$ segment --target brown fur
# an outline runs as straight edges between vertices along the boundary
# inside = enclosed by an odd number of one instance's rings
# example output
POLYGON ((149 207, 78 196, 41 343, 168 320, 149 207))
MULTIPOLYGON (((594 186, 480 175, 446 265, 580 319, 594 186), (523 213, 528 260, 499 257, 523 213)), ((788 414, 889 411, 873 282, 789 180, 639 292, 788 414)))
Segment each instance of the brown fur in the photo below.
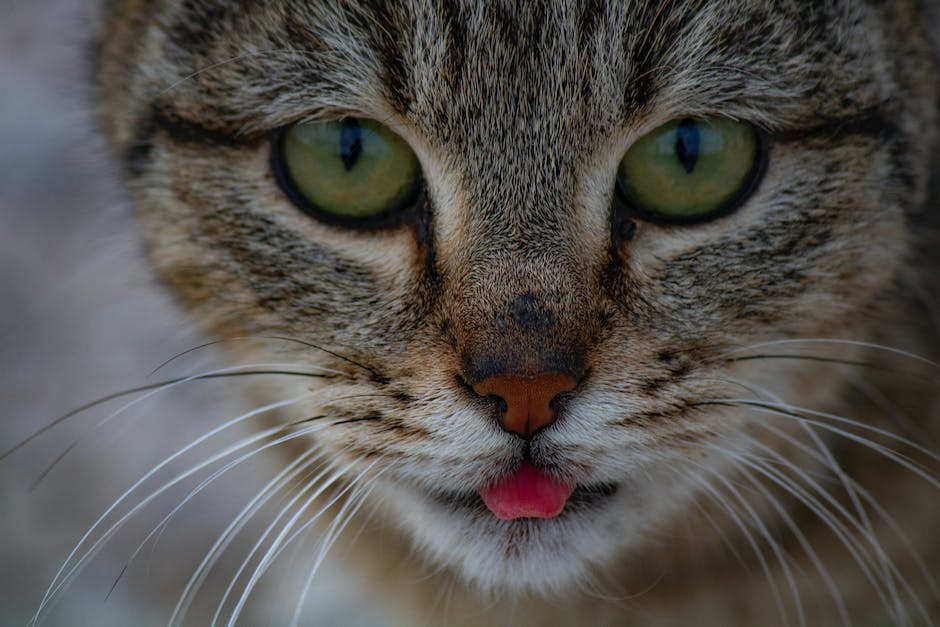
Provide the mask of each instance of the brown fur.
MULTIPOLYGON (((834 338, 881 343, 936 359, 937 338, 919 301, 937 270, 937 254, 925 244, 936 214, 927 200, 937 94, 926 10, 916 1, 759 2, 750 0, 663 2, 265 2, 112 1, 98 72, 104 128, 123 157, 153 262, 165 281, 205 327, 220 335, 288 336, 310 344, 290 351, 300 361, 337 370, 309 411, 347 420, 318 434, 316 442, 336 460, 377 461, 384 474, 368 507, 383 512, 352 548, 366 556, 380 543, 386 559, 362 558, 378 589, 410 599, 420 618, 443 589, 450 602, 435 619, 451 624, 769 625, 782 619, 739 515, 761 544, 793 625, 802 598, 809 626, 841 624, 836 604, 803 543, 815 548, 858 625, 908 624, 880 599, 858 563, 808 505, 756 471, 745 473, 713 447, 767 456, 742 433, 824 479, 833 503, 852 510, 839 473, 850 473, 898 522, 929 571, 940 568, 938 491, 892 460, 818 428, 840 465, 823 464, 785 438, 816 446, 794 420, 710 401, 758 394, 740 385, 769 388, 791 404, 898 430, 852 383, 861 379, 887 392, 923 432, 936 433, 936 367, 857 345, 825 343, 761 345, 778 340, 834 338), (380 119, 408 141, 422 160, 427 188, 413 222, 368 233, 319 223, 294 208, 272 180, 269 133, 294 121, 347 115, 380 119), (627 237, 612 198, 615 167, 633 140, 672 118, 716 114, 752 122, 769 137, 769 169, 754 196, 730 216, 693 227, 642 223, 627 237), (478 507, 448 507, 434 492, 458 493, 502 474, 521 458, 526 445, 497 428, 490 399, 475 397, 459 381, 487 372, 491 362, 523 374, 557 363, 586 374, 558 422, 528 445, 532 458, 582 483, 618 482, 617 506, 574 511, 564 529, 553 521, 498 523, 478 507), (714 490, 733 502, 736 489, 750 497, 728 512, 686 475, 710 478, 714 490), (589 577, 627 600, 603 600, 580 589, 589 577), (795 595, 767 536, 793 558, 795 595), (539 324, 527 324, 517 312, 522 296, 539 324), (412 563, 414 576, 399 576, 402 562, 412 563), (404 557, 415 544, 421 559, 404 557)), ((939 602, 894 528, 868 506, 875 533, 911 589, 899 594, 913 624, 940 619, 939 602)), ((936 464, 893 440, 858 432, 919 459, 935 477, 936 464)))

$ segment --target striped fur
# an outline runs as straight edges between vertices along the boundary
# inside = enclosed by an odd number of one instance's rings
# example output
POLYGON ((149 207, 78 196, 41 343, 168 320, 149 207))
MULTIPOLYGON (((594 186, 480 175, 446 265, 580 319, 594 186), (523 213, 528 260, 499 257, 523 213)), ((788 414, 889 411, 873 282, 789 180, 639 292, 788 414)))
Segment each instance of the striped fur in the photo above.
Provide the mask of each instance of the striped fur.
POLYGON ((809 626, 841 625, 838 597, 844 599, 851 625, 921 624, 940 620, 940 603, 891 524, 867 507, 876 535, 910 589, 898 593, 911 622, 875 592, 886 580, 874 582, 810 505, 741 461, 754 455, 813 473, 836 502, 851 506, 839 473, 854 476, 897 521, 928 570, 940 572, 940 494, 908 469, 821 427, 813 432, 840 457, 837 467, 793 445, 816 446, 803 422, 715 399, 758 398, 765 388, 788 403, 897 431, 878 405, 858 393, 858 380, 885 390, 926 433, 937 433, 936 369, 882 350, 835 342, 763 345, 781 340, 831 338, 884 344, 936 358, 937 340, 920 295, 936 294, 937 252, 928 241, 935 218, 929 194, 937 77, 930 48, 931 17, 921 2, 704 0, 560 2, 111 0, 98 68, 102 126, 123 161, 154 266, 197 320, 218 336, 288 336, 328 350, 296 346, 291 357, 344 374, 316 386, 325 391, 310 411, 344 420, 317 435, 318 444, 336 461, 377 462, 384 471, 368 507, 379 512, 354 545, 379 594, 408 599, 419 614, 442 588, 452 586, 445 624, 748 625, 798 624, 798 597, 809 626), (382 231, 362 232, 319 223, 295 209, 272 180, 270 134, 293 121, 349 116, 381 119, 406 139, 421 159, 427 185, 414 221, 382 231), (612 207, 616 165, 634 139, 677 116, 721 115, 757 124, 769 138, 769 166, 757 192, 734 214, 697 226, 626 224, 612 207), (460 373, 494 355, 519 369, 547 355, 576 361, 587 374, 554 425, 527 444, 497 428, 490 399, 476 397, 460 384, 460 373), (617 486, 613 495, 577 497, 559 519, 499 522, 467 491, 511 468, 524 454, 586 486, 617 486), (758 538, 789 615, 783 618, 745 529, 758 538), (412 545, 420 548, 413 576, 390 575, 412 545), (792 556, 792 595, 784 560, 775 558, 761 527, 792 556), (801 536, 830 571, 839 593, 831 595, 801 536), (540 324, 525 324, 513 312, 522 297, 540 324), (595 584, 627 600, 598 599, 595 584))

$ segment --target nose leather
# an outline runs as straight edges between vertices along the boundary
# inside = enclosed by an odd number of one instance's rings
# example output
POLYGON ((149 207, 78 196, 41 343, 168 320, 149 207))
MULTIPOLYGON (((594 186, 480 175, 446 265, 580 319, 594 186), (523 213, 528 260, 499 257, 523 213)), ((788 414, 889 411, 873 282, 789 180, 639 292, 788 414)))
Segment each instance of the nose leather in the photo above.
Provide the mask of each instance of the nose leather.
POLYGON ((505 404, 501 409, 499 420, 500 426, 506 431, 527 438, 556 421, 556 413, 551 402, 560 394, 574 390, 578 381, 573 377, 563 373, 553 372, 533 376, 515 375, 499 375, 486 378, 474 385, 473 390, 481 396, 496 396, 503 400, 505 404))

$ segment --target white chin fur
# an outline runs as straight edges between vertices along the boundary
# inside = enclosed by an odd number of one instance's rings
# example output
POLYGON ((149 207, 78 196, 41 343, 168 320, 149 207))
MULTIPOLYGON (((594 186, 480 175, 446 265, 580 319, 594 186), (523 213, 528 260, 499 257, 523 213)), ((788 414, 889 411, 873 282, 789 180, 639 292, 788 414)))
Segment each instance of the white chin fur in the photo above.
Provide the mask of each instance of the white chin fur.
POLYGON ((434 563, 448 566, 467 582, 492 597, 528 595, 555 596, 590 583, 596 568, 608 563, 628 546, 638 541, 641 522, 636 514, 647 508, 637 507, 635 494, 628 499, 620 492, 595 505, 575 507, 553 519, 519 519, 511 521, 500 520, 486 510, 446 505, 402 487, 385 485, 383 491, 414 541, 434 563))

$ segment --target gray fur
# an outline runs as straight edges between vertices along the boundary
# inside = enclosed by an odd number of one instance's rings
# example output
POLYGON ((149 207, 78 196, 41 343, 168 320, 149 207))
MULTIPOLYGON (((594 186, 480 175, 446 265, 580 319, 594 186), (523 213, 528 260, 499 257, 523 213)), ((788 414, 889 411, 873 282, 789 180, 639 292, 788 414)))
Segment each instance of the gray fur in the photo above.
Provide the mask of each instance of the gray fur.
MULTIPOLYGON (((771 624, 780 618, 766 583, 725 564, 719 531, 746 548, 745 535, 720 511, 715 529, 679 540, 684 522, 700 518, 703 489, 674 468, 742 480, 739 467, 705 444, 756 454, 753 437, 801 464, 809 462, 761 427, 767 422, 808 443, 806 430, 750 409, 702 406, 712 399, 755 396, 735 381, 769 388, 792 404, 884 424, 877 408, 851 399, 850 379, 879 373, 806 359, 729 360, 727 356, 756 343, 803 338, 875 340, 936 356, 936 338, 908 297, 913 258, 937 272, 922 229, 935 133, 936 74, 929 48, 926 15, 916 2, 761 2, 746 0, 667 2, 257 2, 116 0, 104 40, 99 72, 103 127, 124 159, 153 261, 166 282, 207 328, 220 335, 285 335, 335 351, 304 350, 301 358, 346 374, 330 384, 329 399, 310 411, 350 419, 317 437, 335 459, 381 460, 383 515, 403 525, 400 546, 419 545, 437 574, 426 581, 430 590, 454 578, 454 624, 491 624, 470 611, 481 590, 510 598, 491 609, 496 617, 517 599, 562 598, 569 609, 550 616, 559 625, 590 614, 598 624, 771 624), (375 233, 323 225, 300 213, 276 187, 269 170, 270 133, 294 121, 348 116, 381 119, 410 142, 425 168, 426 197, 415 222, 375 233), (613 184, 618 161, 634 139, 675 117, 719 115, 752 122, 768 136, 768 170, 757 191, 736 213, 699 226, 660 226, 640 221, 632 238, 618 237, 613 184), (587 374, 557 423, 529 444, 531 458, 583 484, 616 483, 621 488, 601 506, 587 501, 558 519, 500 523, 477 505, 447 500, 503 473, 523 456, 524 443, 497 428, 488 399, 473 397, 457 381, 488 358, 525 372, 562 359, 587 374), (611 573, 619 591, 644 594, 633 609, 576 593, 602 573, 611 573), (547 324, 513 323, 512 307, 524 295, 547 324), (654 530, 672 540, 650 542, 654 530)), ((784 521, 793 515, 831 567, 854 620, 894 610, 880 606, 862 572, 820 522, 765 477, 763 482, 789 508, 784 516, 760 496, 753 507, 796 556, 801 595, 820 587, 820 576, 784 521)), ((897 512, 929 568, 940 567, 940 545, 927 531, 940 522, 936 491, 882 456, 856 453, 845 464, 876 465, 884 473, 860 473, 877 499, 889 481, 911 487, 916 512, 897 512)), ((798 355, 881 363, 884 353, 855 346, 806 344, 798 355)), ((939 614, 925 578, 911 566, 903 604, 939 614)), ((921 386, 912 410, 922 429, 936 432, 933 391, 921 386)), ((817 597, 807 608, 810 625, 838 624, 835 600, 817 597)), ((887 547, 894 532, 883 522, 877 524, 887 547)), ((373 537, 367 532, 356 547, 368 552, 373 537)), ((820 430, 836 451, 846 443, 820 430)), ((532 624, 550 623, 534 608, 532 624)))

